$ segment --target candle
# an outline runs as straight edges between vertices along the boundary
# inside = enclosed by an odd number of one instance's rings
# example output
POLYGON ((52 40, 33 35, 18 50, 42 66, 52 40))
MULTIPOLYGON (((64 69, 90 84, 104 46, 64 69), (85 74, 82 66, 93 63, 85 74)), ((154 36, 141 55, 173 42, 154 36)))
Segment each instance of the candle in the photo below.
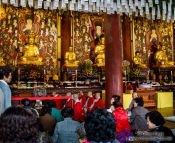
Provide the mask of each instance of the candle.
POLYGON ((149 78, 150 70, 148 70, 148 80, 149 82, 149 78))
POLYGON ((77 70, 75 70, 75 74, 76 78, 75 76, 77 82, 77 70))
POLYGON ((20 75, 20 69, 18 69, 18 75, 20 75))

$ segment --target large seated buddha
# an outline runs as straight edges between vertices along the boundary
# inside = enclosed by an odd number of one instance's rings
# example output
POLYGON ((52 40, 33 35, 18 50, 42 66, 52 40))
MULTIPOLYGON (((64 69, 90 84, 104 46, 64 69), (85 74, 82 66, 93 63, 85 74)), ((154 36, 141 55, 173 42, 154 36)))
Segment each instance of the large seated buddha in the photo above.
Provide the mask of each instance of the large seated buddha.
POLYGON ((23 48, 23 52, 22 50, 23 56, 21 58, 19 63, 22 64, 29 64, 40 65, 44 64, 42 62, 42 57, 40 56, 39 49, 35 44, 35 37, 34 33, 30 33, 30 35, 28 37, 28 44, 26 44, 23 48))
POLYGON ((147 67, 146 64, 144 64, 142 59, 141 56, 140 52, 138 51, 137 50, 133 59, 134 64, 141 68, 146 68, 147 67))
POLYGON ((104 67, 105 65, 105 37, 103 37, 105 36, 101 37, 99 44, 97 44, 97 46, 95 48, 95 56, 96 54, 95 61, 95 65, 98 67, 104 67))
POLYGON ((156 61, 156 65, 160 67, 174 67, 174 62, 172 61, 168 61, 168 57, 167 57, 165 49, 166 49, 164 45, 163 46, 159 45, 158 44, 157 49, 158 49, 156 53, 155 52, 155 57, 154 57, 156 61))
POLYGON ((65 58, 64 66, 67 67, 78 67, 79 65, 79 61, 76 60, 76 55, 74 51, 73 52, 73 48, 71 45, 69 48, 69 52, 68 50, 65 54, 64 60, 65 58))

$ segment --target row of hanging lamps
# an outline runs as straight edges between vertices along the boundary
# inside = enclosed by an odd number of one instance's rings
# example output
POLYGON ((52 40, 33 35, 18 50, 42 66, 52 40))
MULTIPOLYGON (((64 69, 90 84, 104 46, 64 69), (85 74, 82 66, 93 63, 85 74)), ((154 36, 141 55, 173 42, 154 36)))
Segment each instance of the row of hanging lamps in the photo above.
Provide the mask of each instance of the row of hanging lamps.
POLYGON ((121 15, 123 14, 136 16, 145 17, 150 20, 161 19, 167 21, 167 22, 175 20, 175 1, 173 0, 9 0, 11 1, 5 0, 0 0, 4 4, 10 4, 15 6, 16 7, 20 7, 18 6, 25 7, 33 7, 36 9, 43 9, 58 10, 56 9, 63 10, 67 10, 83 12, 103 13, 112 14, 116 13, 121 15))

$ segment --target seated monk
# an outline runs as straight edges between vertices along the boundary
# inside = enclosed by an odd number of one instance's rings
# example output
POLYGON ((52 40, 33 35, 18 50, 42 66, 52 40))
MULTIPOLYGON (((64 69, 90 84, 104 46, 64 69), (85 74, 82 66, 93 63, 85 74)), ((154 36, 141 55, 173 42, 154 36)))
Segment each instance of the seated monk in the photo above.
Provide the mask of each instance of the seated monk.
POLYGON ((166 67, 170 67, 174 65, 174 62, 170 61, 169 62, 166 54, 165 47, 166 46, 162 46, 162 48, 159 44, 157 47, 158 50, 155 54, 156 65, 159 66, 166 67))
POLYGON ((137 51, 135 54, 133 61, 135 65, 137 65, 142 68, 146 68, 146 64, 143 64, 143 61, 141 57, 140 52, 137 51))
POLYGON ((0 66, 5 66, 5 64, 4 60, 2 56, 2 53, 0 51, 0 66))
POLYGON ((64 66, 67 67, 78 67, 79 65, 79 61, 76 60, 76 55, 73 50, 73 48, 71 45, 69 48, 69 52, 68 50, 65 54, 65 62, 64 66))
POLYGON ((98 67, 105 66, 105 38, 103 37, 101 37, 100 44, 98 44, 95 48, 95 55, 96 53, 95 61, 95 65, 98 67))
POLYGON ((30 35, 28 37, 28 44, 24 46, 26 47, 23 48, 23 52, 24 54, 21 58, 22 62, 20 63, 25 64, 31 64, 42 65, 42 57, 40 57, 39 48, 34 44, 35 40, 35 36, 34 33, 30 33, 30 35))

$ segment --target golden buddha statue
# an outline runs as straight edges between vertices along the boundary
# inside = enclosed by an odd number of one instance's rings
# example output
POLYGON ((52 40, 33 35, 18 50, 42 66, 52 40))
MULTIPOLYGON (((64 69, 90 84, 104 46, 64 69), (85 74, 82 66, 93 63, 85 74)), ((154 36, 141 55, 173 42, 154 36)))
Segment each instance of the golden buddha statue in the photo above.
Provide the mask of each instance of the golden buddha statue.
POLYGON ((2 56, 2 53, 0 51, 0 66, 5 66, 5 64, 4 60, 2 56))
POLYGON ((23 48, 23 52, 24 54, 21 58, 22 61, 20 62, 23 64, 31 64, 40 65, 44 64, 42 62, 42 57, 40 56, 39 49, 35 44, 35 37, 34 33, 30 33, 30 35, 28 37, 28 44, 24 46, 26 47, 23 48))
POLYGON ((141 57, 140 52, 137 51, 135 54, 133 61, 135 65, 137 65, 142 68, 146 68, 147 67, 146 64, 143 64, 143 61, 141 57))
POLYGON ((65 62, 64 66, 67 67, 78 67, 79 65, 79 61, 76 60, 76 55, 74 51, 73 52, 73 48, 71 45, 69 48, 69 52, 68 50, 65 54, 65 62))
POLYGON ((168 61, 167 55, 166 54, 165 47, 163 44, 162 48, 159 44, 157 47, 158 50, 155 54, 156 65, 162 67, 169 67, 174 66, 174 62, 172 61, 168 61))
POLYGON ((96 55, 95 60, 95 64, 98 68, 99 67, 105 66, 105 37, 101 37, 100 44, 98 44, 95 48, 95 53, 96 55))

